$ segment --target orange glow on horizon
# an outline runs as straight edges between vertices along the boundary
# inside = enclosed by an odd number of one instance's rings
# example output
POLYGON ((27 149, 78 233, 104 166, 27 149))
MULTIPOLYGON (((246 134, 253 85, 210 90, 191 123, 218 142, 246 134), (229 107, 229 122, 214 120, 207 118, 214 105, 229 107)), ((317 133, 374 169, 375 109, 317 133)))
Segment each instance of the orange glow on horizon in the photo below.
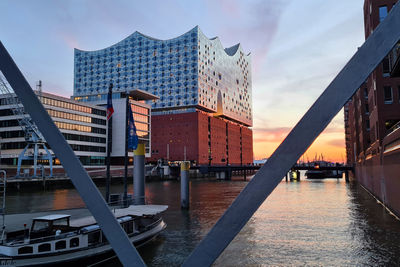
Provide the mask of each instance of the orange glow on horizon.
MULTIPOLYGON (((344 133, 337 132, 339 133, 322 133, 314 142, 308 149, 306 152, 299 160, 304 161, 312 161, 315 159, 320 159, 322 154, 323 159, 327 161, 336 162, 345 162, 346 158, 345 145, 345 140, 344 133)), ((258 134, 255 130, 254 135, 255 137, 253 143, 254 159, 258 160, 270 157, 271 155, 276 149, 284 139, 284 137, 280 141, 274 140, 269 141, 257 139, 258 134)))

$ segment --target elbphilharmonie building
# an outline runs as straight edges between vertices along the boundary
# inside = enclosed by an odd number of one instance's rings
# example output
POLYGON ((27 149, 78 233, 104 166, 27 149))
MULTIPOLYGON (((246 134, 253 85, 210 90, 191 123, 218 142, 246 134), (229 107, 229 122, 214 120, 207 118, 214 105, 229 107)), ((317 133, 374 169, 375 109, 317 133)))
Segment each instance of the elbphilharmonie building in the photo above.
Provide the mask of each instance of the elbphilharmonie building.
POLYGON ((152 130, 151 147, 151 159, 156 160, 161 158, 169 160, 190 160, 200 164, 251 164, 253 158, 252 139, 252 104, 251 59, 249 54, 245 54, 239 44, 225 49, 218 38, 207 38, 197 26, 179 37, 167 40, 160 40, 135 32, 123 40, 109 47, 94 51, 86 51, 75 49, 74 76, 74 100, 89 102, 105 100, 109 84, 113 82, 115 97, 121 92, 128 92, 132 90, 139 90, 158 97, 158 100, 148 101, 152 109, 151 126, 152 130))

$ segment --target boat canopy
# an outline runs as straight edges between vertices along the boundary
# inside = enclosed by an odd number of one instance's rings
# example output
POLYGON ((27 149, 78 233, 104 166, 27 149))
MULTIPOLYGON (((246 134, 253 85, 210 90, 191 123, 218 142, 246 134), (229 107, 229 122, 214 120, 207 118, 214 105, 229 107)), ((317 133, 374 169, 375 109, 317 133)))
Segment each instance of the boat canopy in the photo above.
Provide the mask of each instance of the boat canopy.
MULTIPOLYGON (((133 216, 143 216, 147 215, 150 216, 158 214, 166 210, 169 207, 166 205, 132 205, 126 208, 120 208, 112 209, 112 211, 117 218, 130 215, 133 216)), ((95 224, 96 222, 95 218, 92 216, 85 216, 87 217, 83 217, 76 219, 72 219, 70 223, 71 226, 76 227, 82 227, 80 226, 95 224)))
MULTIPOLYGON (((77 209, 53 210, 52 211, 32 213, 14 214, 8 214, 5 216, 6 226, 6 231, 9 232, 15 231, 23 229, 24 225, 30 225, 33 219, 39 219, 40 217, 55 216, 67 216, 71 215, 70 222, 70 226, 79 226, 88 225, 96 223, 89 210, 82 208, 77 209)), ((150 215, 155 215, 164 211, 169 207, 165 205, 135 205, 124 209, 120 208, 112 209, 116 217, 122 217, 126 215, 133 215, 137 216, 150 215)))
POLYGON ((71 217, 71 215, 61 214, 52 214, 48 215, 39 217, 33 218, 33 220, 48 221, 53 221, 57 220, 71 217))

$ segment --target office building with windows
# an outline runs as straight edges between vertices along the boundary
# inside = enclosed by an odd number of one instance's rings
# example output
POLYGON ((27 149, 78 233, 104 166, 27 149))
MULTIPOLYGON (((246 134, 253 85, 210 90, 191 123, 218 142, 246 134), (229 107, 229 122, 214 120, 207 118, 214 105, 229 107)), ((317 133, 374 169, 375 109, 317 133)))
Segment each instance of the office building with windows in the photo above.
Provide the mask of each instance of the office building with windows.
POLYGON ((239 44, 225 49, 218 38, 208 39, 197 26, 186 33, 174 39, 160 40, 136 32, 112 46, 96 51, 86 51, 75 49, 74 82, 74 93, 73 98, 79 101, 85 100, 90 101, 98 95, 107 93, 108 84, 113 82, 114 92, 118 93, 137 89, 158 97, 158 101, 148 100, 152 110, 151 160, 155 161, 161 158, 169 160, 190 160, 199 164, 248 164, 253 162, 252 133, 252 117, 251 60, 249 54, 245 54, 239 44))
MULTIPOLYGON (((36 92, 43 105, 83 165, 87 166, 104 165, 107 152, 107 144, 106 95, 99 95, 89 103, 82 101, 78 101, 47 93, 40 93, 36 92)), ((128 97, 137 130, 139 141, 147 145, 146 156, 150 158, 150 125, 151 119, 150 106, 145 103, 143 99, 154 99, 145 92, 134 91, 129 94, 123 93, 115 93, 113 103, 115 111, 112 117, 113 121, 112 136, 111 163, 114 165, 123 165, 124 163, 126 132, 125 134, 126 112, 126 97, 128 97)), ((13 113, 8 95, 4 94, 0 96, 0 126, 1 148, 1 163, 7 165, 17 165, 18 156, 26 146, 25 134, 18 122, 19 117, 13 113)), ((129 150, 128 154, 130 163, 132 162, 133 152, 129 150)), ((55 158, 53 164, 60 165, 59 159, 55 158)), ((40 153, 46 153, 42 148, 40 153)), ((30 162, 23 162, 26 164, 33 164, 30 162)), ((47 166, 47 161, 42 163, 47 166)), ((15 96, 15 101, 19 101, 15 96)), ((53 154, 50 147, 49 151, 53 154)))
MULTIPOLYGON (((36 92, 43 105, 83 165, 104 165, 106 153, 106 109, 92 104, 82 103, 52 94, 36 92)), ((1 148, 1 163, 5 165, 17 165, 18 156, 26 146, 25 134, 18 121, 20 115, 15 115, 12 110, 13 106, 9 104, 9 95, 0 95, 0 126, 1 148)), ((56 157, 53 162, 56 166, 60 164, 59 160, 56 157)), ((23 164, 32 164, 32 162, 23 162, 23 164)), ((15 96, 14 103, 19 100, 15 96)), ((42 162, 43 166, 49 163, 42 162)), ((46 153, 43 149, 40 153, 46 153)))

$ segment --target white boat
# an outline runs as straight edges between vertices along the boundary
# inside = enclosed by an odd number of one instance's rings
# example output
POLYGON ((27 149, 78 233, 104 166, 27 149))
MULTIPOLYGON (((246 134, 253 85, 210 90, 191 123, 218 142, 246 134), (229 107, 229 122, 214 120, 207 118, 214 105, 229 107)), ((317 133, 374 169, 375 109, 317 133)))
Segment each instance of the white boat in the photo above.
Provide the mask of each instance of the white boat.
MULTIPOLYGON (((53 212, 6 215, 5 219, 7 224, 0 245, 0 266, 34 266, 53 265, 57 264, 83 260, 89 257, 95 257, 112 251, 112 249, 94 218, 87 209, 72 209, 53 212)), ((161 219, 160 213, 166 210, 169 206, 161 205, 135 205, 124 208, 117 208, 112 210, 116 218, 127 234, 132 243, 137 247, 156 237, 166 226, 165 222, 161 219)))

